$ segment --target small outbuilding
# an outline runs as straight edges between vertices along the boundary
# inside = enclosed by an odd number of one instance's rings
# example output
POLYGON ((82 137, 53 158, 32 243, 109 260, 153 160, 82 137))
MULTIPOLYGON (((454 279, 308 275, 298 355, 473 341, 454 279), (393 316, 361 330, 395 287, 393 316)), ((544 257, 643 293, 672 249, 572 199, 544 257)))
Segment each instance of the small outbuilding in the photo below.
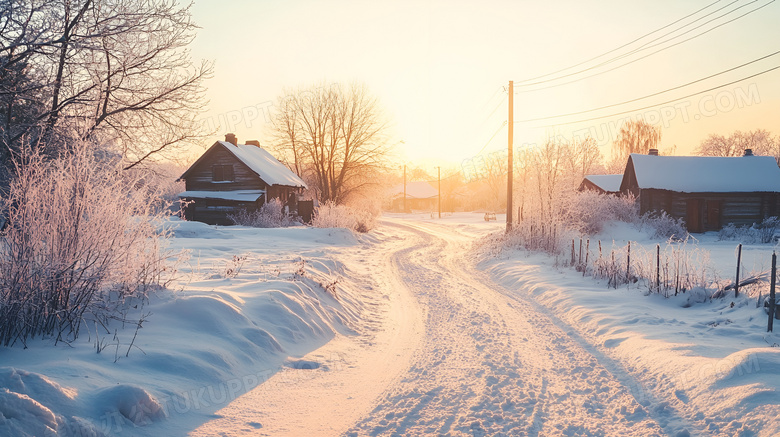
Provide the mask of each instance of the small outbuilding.
POLYGON ((578 191, 584 191, 586 190, 595 191, 601 194, 618 194, 620 190, 620 186, 622 181, 623 175, 621 174, 611 174, 609 175, 589 175, 585 176, 578 189, 578 191))
POLYGON ((630 193, 637 197, 641 214, 651 211, 665 212, 673 217, 684 219, 689 232, 715 231, 730 223, 740 226, 753 224, 780 213, 780 170, 775 159, 768 156, 754 156, 748 148, 742 157, 663 156, 635 154, 630 154, 620 186, 620 192, 624 194, 630 193))
POLYGON ((256 141, 247 141, 247 144, 238 144, 235 134, 227 134, 225 141, 216 141, 179 179, 185 181, 185 191, 178 196, 187 203, 183 208, 183 217, 188 220, 205 222, 209 224, 232 225, 228 215, 237 213, 242 210, 255 211, 272 198, 280 199, 293 214, 296 210, 298 197, 307 186, 301 178, 275 158, 256 141))
POLYGON ((389 195, 391 199, 391 209, 394 211, 403 211, 405 203, 406 211, 417 210, 434 210, 437 208, 439 191, 426 181, 415 181, 404 184, 399 184, 389 190, 389 195))

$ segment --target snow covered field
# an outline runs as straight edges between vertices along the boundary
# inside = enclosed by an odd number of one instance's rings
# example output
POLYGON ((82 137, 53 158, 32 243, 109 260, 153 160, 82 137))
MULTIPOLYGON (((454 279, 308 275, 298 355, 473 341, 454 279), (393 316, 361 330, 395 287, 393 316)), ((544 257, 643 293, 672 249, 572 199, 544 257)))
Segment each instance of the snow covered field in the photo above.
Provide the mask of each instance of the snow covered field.
MULTIPOLYGON (((0 349, 0 435, 273 435, 490 435, 521 436, 572 435, 715 435, 770 436, 780 434, 780 353, 778 333, 766 334, 766 317, 753 296, 699 302, 687 293, 669 299, 624 285, 616 290, 569 268, 557 267, 554 258, 515 250, 488 256, 474 241, 505 227, 500 214, 496 222, 484 222, 482 214, 457 214, 433 220, 429 215, 386 215, 377 231, 357 236, 343 229, 215 227, 178 221, 172 249, 191 251, 178 265, 170 289, 159 291, 138 314, 149 314, 133 345, 134 327, 113 326, 109 332, 93 327, 71 346, 35 340, 29 349, 0 349)), ((705 234, 698 242, 724 280, 733 277, 735 244, 705 234)), ((651 249, 657 243, 640 232, 610 225, 599 238, 619 246, 628 238, 651 249)), ((767 270, 772 245, 745 246, 743 264, 747 270, 767 270)))
POLYGON ((179 263, 171 287, 152 296, 148 305, 137 311, 138 316, 149 313, 132 347, 134 327, 111 326, 109 331, 91 326, 74 344, 53 346, 51 340, 34 340, 26 351, 20 347, 0 349, 0 436, 35 435, 183 435, 214 418, 215 412, 285 369, 326 369, 340 365, 337 353, 316 363, 296 359, 342 334, 354 335, 372 330, 371 323, 358 322, 362 315, 369 322, 378 297, 370 290, 371 278, 364 272, 356 271, 336 260, 343 249, 360 256, 372 237, 357 238, 346 229, 289 228, 285 229, 217 228, 199 223, 176 221, 172 249, 189 251, 189 259, 179 263))

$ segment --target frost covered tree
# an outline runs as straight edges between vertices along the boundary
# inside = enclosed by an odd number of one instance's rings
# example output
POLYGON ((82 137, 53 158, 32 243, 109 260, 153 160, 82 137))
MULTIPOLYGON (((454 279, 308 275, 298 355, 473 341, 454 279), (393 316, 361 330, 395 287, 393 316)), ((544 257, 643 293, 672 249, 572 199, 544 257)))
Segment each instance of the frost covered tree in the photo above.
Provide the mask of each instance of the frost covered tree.
POLYGON ((582 139, 575 139, 566 145, 564 153, 564 162, 566 173, 566 177, 572 189, 578 187, 585 176, 591 174, 591 172, 599 166, 602 159, 596 140, 589 136, 582 139))
POLYGON ((769 156, 774 156, 780 163, 780 137, 773 138, 768 131, 762 129, 758 129, 754 131, 743 132, 738 130, 728 136, 713 134, 703 140, 696 151, 697 154, 703 156, 721 156, 725 157, 736 156, 742 156, 745 149, 752 149, 754 154, 769 156))
POLYGON ((608 167, 609 173, 622 173, 624 169, 629 155, 633 153, 647 153, 649 149, 657 149, 660 143, 661 137, 661 132, 660 127, 656 127, 642 120, 624 122, 612 146, 612 155, 608 167))
POLYGON ((275 146, 294 171, 305 178, 315 189, 320 201, 342 203, 375 185, 377 177, 387 164, 389 149, 386 142, 386 122, 375 97, 371 95, 365 85, 354 83, 346 86, 339 84, 313 86, 286 93, 278 102, 273 122, 273 133, 275 146))
POLYGON ((171 0, 65 0, 59 1, 3 0, 0 13, 0 140, 2 165, 9 166, 12 158, 20 153, 24 145, 30 145, 51 156, 65 149, 68 144, 88 142, 113 146, 112 152, 121 154, 127 168, 143 163, 188 142, 201 138, 202 126, 196 119, 203 104, 203 81, 210 76, 212 69, 209 63, 193 64, 186 47, 194 37, 196 26, 191 19, 190 6, 181 6, 171 0))

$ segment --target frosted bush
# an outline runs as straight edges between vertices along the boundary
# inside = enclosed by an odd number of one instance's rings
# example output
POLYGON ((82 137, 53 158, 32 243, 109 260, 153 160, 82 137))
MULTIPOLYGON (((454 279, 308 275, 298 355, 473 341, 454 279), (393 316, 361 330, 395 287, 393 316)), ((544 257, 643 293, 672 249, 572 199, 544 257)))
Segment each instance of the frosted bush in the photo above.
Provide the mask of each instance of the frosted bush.
POLYGON ((320 228, 333 228, 338 227, 350 229, 359 232, 364 233, 370 231, 376 226, 377 216, 371 212, 366 210, 352 208, 345 205, 339 205, 329 201, 320 206, 315 213, 312 219, 312 226, 320 228))
POLYGON ((160 233, 154 223, 165 214, 153 211, 153 207, 142 191, 132 189, 137 181, 125 179, 118 162, 100 162, 85 148, 77 148, 72 155, 49 162, 36 155, 17 168, 17 174, 0 206, 8 215, 8 224, 0 235, 0 344, 7 346, 36 337, 51 336, 57 341, 72 341, 78 336, 80 328, 88 318, 105 325, 112 319, 123 319, 129 302, 143 301, 149 288, 159 286, 161 273, 164 269, 164 254, 161 248, 166 232, 160 233))
POLYGON ((234 215, 228 215, 228 218, 236 225, 248 226, 260 228, 271 228, 286 227, 295 223, 291 216, 285 213, 281 200, 277 198, 273 198, 260 207, 258 210, 250 212, 243 210, 234 215))
POLYGON ((640 220, 640 227, 651 230, 654 238, 662 238, 674 240, 685 240, 689 235, 683 219, 671 217, 664 211, 659 214, 654 211, 643 214, 640 220))
POLYGON ((567 227, 576 230, 585 235, 591 235, 601 232, 604 224, 611 221, 621 221, 629 223, 636 223, 639 217, 637 205, 633 196, 617 196, 609 194, 602 194, 589 190, 573 193, 561 202, 561 212, 562 218, 567 227))
POLYGON ((745 244, 764 244, 774 242, 776 238, 775 237, 780 229, 780 219, 777 217, 770 217, 765 219, 760 223, 749 226, 744 226, 738 227, 731 223, 723 227, 719 233, 719 240, 729 240, 738 241, 745 244))

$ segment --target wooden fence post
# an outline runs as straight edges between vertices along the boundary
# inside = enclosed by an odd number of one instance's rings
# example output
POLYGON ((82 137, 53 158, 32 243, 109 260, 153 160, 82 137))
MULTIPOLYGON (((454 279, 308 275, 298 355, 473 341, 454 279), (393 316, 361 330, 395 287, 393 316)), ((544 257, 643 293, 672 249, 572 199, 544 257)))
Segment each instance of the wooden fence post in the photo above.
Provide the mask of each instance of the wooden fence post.
POLYGON ((630 269, 631 249, 631 243, 629 240, 627 247, 627 261, 626 278, 626 282, 630 284, 630 269))
POLYGON ((776 296, 775 292, 776 278, 776 260, 777 256, 774 251, 772 255, 771 270, 770 274, 771 276, 770 283, 769 302, 768 325, 767 332, 773 332, 773 321, 775 316, 776 308, 776 304, 775 300, 776 296))
POLYGON ((656 288, 659 293, 660 291, 660 244, 657 244, 657 261, 656 288))
POLYGON ((580 237, 579 245, 579 249, 578 260, 577 259, 578 268, 582 263, 582 237, 580 237))
POLYGON ((575 263, 575 241, 576 240, 572 239, 571 252, 571 265, 574 265, 575 263))
POLYGON ((741 242, 738 246, 738 251, 737 264, 736 271, 735 292, 735 298, 738 297, 739 291, 739 285, 740 269, 741 259, 742 245, 741 242))
POLYGON ((584 277, 587 270, 588 263, 589 257, 589 237, 586 242, 586 251, 585 264, 583 270, 583 277, 584 277))

